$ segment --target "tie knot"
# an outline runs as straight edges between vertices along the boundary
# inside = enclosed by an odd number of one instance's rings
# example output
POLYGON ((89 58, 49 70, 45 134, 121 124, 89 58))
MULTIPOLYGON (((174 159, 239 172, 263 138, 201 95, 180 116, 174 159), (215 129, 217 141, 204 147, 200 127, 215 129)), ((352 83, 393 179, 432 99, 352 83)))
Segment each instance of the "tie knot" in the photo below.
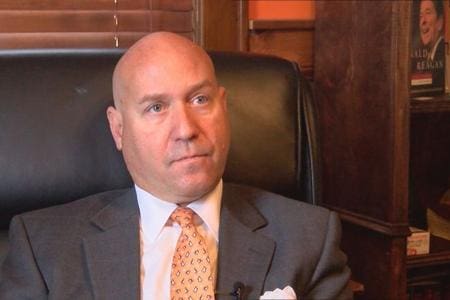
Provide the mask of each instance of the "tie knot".
POLYGON ((182 227, 186 227, 188 225, 193 224, 193 219, 194 213, 192 209, 185 207, 179 207, 171 214, 170 219, 173 221, 177 223, 182 227))

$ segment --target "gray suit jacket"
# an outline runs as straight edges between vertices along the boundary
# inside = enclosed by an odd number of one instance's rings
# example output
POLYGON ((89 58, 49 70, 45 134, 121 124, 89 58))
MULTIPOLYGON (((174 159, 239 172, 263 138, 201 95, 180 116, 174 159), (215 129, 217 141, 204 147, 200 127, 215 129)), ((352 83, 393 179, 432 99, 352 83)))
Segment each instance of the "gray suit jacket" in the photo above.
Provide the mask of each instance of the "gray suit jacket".
MULTIPOLYGON (((139 210, 134 189, 102 193, 67 204, 16 216, 13 220, 10 229, 10 251, 2 267, 0 281, 0 299, 139 299, 140 291, 139 276, 139 210)), ((223 194, 220 227, 217 290, 219 294, 231 293, 235 282, 244 283, 243 298, 256 299, 265 291, 292 285, 299 299, 347 299, 352 297, 347 285, 350 273, 346 265, 346 256, 339 250, 340 226, 336 213, 256 189, 235 185, 225 184, 223 194)), ((231 297, 218 295, 218 299, 232 299, 231 297)))

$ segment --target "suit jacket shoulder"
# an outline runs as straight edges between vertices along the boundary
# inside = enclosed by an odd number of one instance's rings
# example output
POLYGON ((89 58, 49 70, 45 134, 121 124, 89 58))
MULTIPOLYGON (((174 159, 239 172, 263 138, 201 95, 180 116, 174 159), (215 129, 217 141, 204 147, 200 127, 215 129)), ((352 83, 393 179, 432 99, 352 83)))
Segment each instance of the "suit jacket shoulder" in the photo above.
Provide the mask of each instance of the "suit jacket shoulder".
POLYGON ((0 273, 0 299, 131 299, 136 298, 139 293, 138 267, 139 263, 139 214, 134 189, 129 189, 102 193, 91 196, 66 204, 26 213, 13 218, 10 228, 10 250, 5 260, 0 273), (116 286, 124 286, 119 291, 116 286))
MULTIPOLYGON (((265 291, 284 287, 289 284, 295 289, 298 297, 309 299, 346 299, 351 298, 351 294, 347 287, 350 272, 346 264, 346 257, 339 248, 341 231, 339 219, 336 213, 332 212, 325 208, 312 205, 258 189, 228 183, 224 186, 223 209, 222 215, 227 218, 220 225, 240 223, 223 228, 220 242, 224 239, 227 244, 231 239, 236 246, 236 242, 241 246, 248 244, 249 238, 259 242, 249 246, 248 255, 258 253, 258 263, 262 266, 262 261, 266 260, 265 269, 259 266, 259 272, 266 272, 263 285, 259 287, 253 280, 255 271, 243 269, 254 267, 248 265, 240 267, 234 275, 239 277, 242 282, 252 282, 253 290, 248 292, 251 297, 257 297, 265 291), (240 228, 240 232, 235 234, 245 234, 245 238, 229 239, 230 226, 240 228), (243 228, 248 228, 247 234, 243 228), (239 276, 238 273, 247 275, 239 276), (227 217, 228 214, 234 217, 227 217)), ((225 246, 220 248, 220 258, 234 260, 237 264, 236 252, 225 246), (231 257, 226 256, 229 250, 231 257)), ((220 265, 225 264, 219 260, 220 265)))
POLYGON ((20 216, 25 219, 34 218, 58 216, 62 217, 65 216, 85 218, 89 218, 111 203, 118 197, 130 192, 130 189, 122 189, 120 190, 113 190, 87 196, 74 201, 49 207, 28 212, 21 214, 20 216))
POLYGON ((226 184, 224 194, 227 202, 226 205, 236 208, 235 212, 239 214, 248 210, 242 209, 244 201, 254 208, 267 223, 264 227, 268 234, 278 236, 283 233, 290 232, 290 235, 298 234, 305 238, 305 234, 311 232, 316 240, 320 232, 325 233, 330 216, 332 212, 324 207, 316 206, 256 188, 233 184, 226 184), (290 229, 296 229, 292 233, 290 229))

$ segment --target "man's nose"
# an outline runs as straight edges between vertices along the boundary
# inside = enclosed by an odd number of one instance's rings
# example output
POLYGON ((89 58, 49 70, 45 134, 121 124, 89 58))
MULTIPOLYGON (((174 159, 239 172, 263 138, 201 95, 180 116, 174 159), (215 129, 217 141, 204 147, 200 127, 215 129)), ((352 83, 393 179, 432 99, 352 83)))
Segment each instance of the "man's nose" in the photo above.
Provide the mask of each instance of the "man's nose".
POLYGON ((173 130, 174 138, 177 140, 190 141, 198 135, 198 130, 197 121, 193 111, 189 107, 187 104, 181 104, 174 109, 174 113, 172 117, 173 130))
POLYGON ((424 25, 426 22, 426 18, 422 16, 420 16, 420 20, 419 21, 420 25, 424 25))

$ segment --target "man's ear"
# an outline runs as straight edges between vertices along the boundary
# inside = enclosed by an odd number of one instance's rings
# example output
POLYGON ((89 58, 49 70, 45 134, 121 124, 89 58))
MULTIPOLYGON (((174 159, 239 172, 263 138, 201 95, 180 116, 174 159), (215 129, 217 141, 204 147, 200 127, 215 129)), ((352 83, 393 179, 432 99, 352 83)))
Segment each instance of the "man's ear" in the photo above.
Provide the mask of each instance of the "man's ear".
POLYGON ((122 150, 122 135, 123 131, 122 116, 121 112, 112 106, 109 106, 106 111, 109 124, 112 135, 116 145, 116 147, 119 151, 122 150))

